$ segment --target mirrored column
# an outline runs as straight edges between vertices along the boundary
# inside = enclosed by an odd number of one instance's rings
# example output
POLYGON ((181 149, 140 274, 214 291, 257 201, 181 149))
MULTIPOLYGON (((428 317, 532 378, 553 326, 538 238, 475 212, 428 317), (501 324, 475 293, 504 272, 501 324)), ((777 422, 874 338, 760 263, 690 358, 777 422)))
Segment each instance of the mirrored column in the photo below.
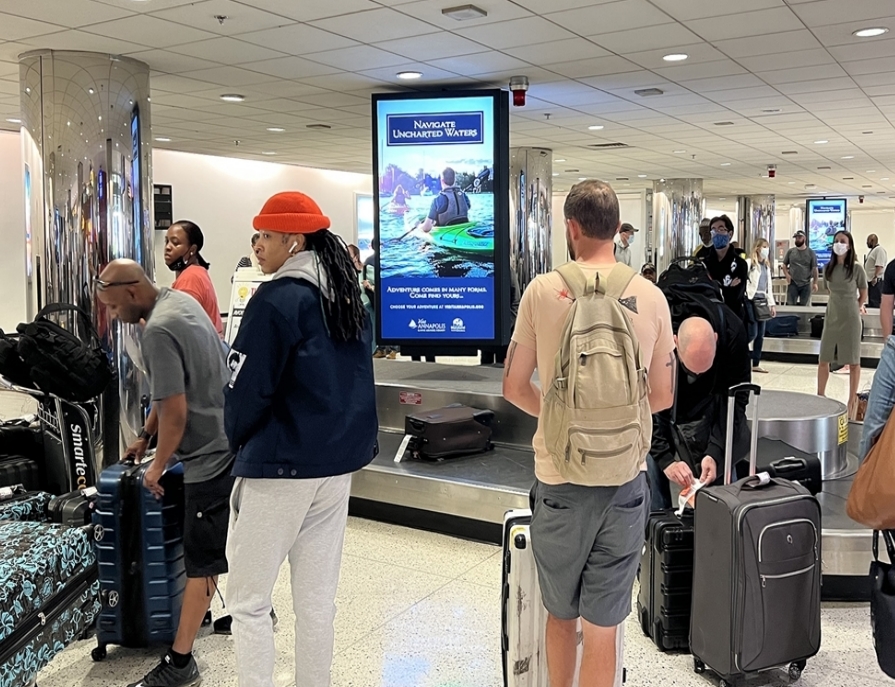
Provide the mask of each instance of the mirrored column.
POLYGON ((653 259, 660 274, 669 266, 674 258, 692 255, 701 242, 698 234, 699 225, 705 211, 705 201, 703 197, 703 179, 669 179, 654 182, 652 197, 652 212, 651 239, 653 250, 653 259))
POLYGON ((511 278, 516 278, 520 294, 535 276, 550 271, 552 264, 552 150, 537 148, 515 148, 510 151, 510 244, 511 278))

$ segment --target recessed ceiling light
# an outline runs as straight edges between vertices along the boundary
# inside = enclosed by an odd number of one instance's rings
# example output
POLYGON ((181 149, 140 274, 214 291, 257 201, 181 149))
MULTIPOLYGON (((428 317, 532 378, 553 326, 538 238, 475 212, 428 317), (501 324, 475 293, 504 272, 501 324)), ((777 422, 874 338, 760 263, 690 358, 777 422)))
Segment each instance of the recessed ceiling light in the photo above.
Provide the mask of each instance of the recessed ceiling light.
POLYGON ((281 127, 269 127, 268 126, 267 131, 271 132, 280 133, 285 131, 285 129, 281 127))
POLYGON ((721 201, 726 201, 726 197, 722 197, 718 199, 721 201))
POLYGON ((720 166, 729 166, 732 164, 729 162, 724 162, 726 163, 721 163, 720 166))
POLYGON ((444 9, 443 8, 442 14, 458 21, 465 21, 483 18, 488 16, 487 11, 470 4, 444 9))
POLYGON ((317 129, 324 130, 333 128, 329 125, 320 123, 310 124, 306 125, 306 128, 313 129, 317 129))
POLYGON ((687 152, 686 150, 676 150, 672 152, 675 154, 683 154, 687 152))
POLYGON ((793 185, 797 182, 791 181, 790 182, 786 182, 790 185, 793 185))
POLYGON ((418 71, 404 71, 396 73, 396 77, 403 80, 413 80, 421 78, 423 75, 423 73, 418 71))
POLYGON ((21 119, 15 118, 9 118, 5 120, 10 123, 17 124, 21 124, 21 119))
POLYGON ((820 145, 823 144, 827 144, 828 142, 828 140, 818 140, 814 141, 814 144, 820 145))
POLYGON ((843 156, 841 159, 845 160, 854 159, 854 157, 853 155, 849 155, 847 156, 843 156))
POLYGON ((595 131, 604 129, 604 125, 592 125, 588 127, 588 130, 595 131))
POLYGON ((565 162, 567 160, 565 159, 557 159, 553 161, 557 163, 565 162))
POLYGON ((866 38, 879 36, 885 34, 890 30, 888 28, 880 27, 872 27, 855 31, 853 34, 857 37, 866 38))
POLYGON ((581 181, 587 180, 587 177, 578 177, 578 180, 581 181))
POLYGON ((638 174, 638 178, 647 178, 648 175, 644 174, 640 174, 639 176, 638 174))
POLYGON ((266 151, 262 152, 262 155, 269 156, 273 156, 277 154, 276 152, 270 151, 266 151))
POLYGON ((90 94, 94 94, 95 92, 95 90, 91 87, 92 88, 88 88, 88 93, 90 94))
POLYGON ((882 181, 887 181, 890 179, 887 177, 879 179, 882 181))
POLYGON ((26 93, 29 94, 31 93, 31 89, 30 87, 26 87, 25 90, 26 93))
POLYGON ((154 140, 158 142, 170 142, 171 140, 170 138, 164 137, 156 137, 154 140))
POLYGON ((219 99, 229 102, 242 102, 245 100, 245 96, 238 94, 222 94, 219 99))
POLYGON ((557 177, 561 174, 554 172, 553 175, 553 177, 557 177))
POLYGON ((674 53, 663 56, 663 60, 669 62, 677 62, 686 60, 689 56, 683 53, 674 53))
POLYGON ((871 174, 876 173, 876 170, 867 170, 866 173, 871 174))

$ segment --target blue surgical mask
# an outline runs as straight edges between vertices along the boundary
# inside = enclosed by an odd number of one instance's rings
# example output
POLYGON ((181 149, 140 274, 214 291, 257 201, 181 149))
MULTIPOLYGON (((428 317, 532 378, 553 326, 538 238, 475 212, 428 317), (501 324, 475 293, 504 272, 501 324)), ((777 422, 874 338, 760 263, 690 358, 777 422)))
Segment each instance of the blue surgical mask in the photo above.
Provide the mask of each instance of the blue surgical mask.
POLYGON ((632 233, 628 238, 627 242, 629 247, 634 244, 635 237, 632 233))
POLYGON ((730 240, 730 235, 726 233, 712 233, 712 242, 715 249, 721 250, 728 247, 730 240))

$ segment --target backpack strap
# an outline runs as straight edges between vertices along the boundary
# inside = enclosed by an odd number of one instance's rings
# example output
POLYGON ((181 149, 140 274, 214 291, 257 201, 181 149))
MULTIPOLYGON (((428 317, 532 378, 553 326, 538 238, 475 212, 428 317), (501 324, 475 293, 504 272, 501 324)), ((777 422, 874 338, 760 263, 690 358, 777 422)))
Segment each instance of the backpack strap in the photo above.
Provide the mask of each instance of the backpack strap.
POLYGON ((615 300, 620 300, 630 283, 637 274, 633 269, 624 263, 617 263, 605 280, 605 284, 600 280, 598 272, 597 281, 597 291, 615 300))
POLYGON ((588 281, 584 273, 578 265, 573 261, 568 261, 555 270, 559 274, 570 290, 572 298, 576 300, 592 293, 596 290, 596 284, 588 281))

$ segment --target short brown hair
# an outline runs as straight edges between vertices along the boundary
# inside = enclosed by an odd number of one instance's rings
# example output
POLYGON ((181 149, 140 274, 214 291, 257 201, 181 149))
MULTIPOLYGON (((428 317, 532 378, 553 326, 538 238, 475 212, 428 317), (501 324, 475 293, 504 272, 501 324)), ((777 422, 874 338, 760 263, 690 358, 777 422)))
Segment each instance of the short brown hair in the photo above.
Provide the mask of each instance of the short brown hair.
POLYGON ((601 240, 609 240, 614 237, 619 226, 619 206, 618 199, 613 189, 607 183, 597 180, 586 180, 573 186, 564 204, 563 212, 566 220, 575 220, 581 228, 583 235, 589 238, 601 240))
POLYGON ((442 179, 447 186, 453 186, 456 181, 456 175, 454 169, 450 167, 446 167, 442 174, 442 179))

